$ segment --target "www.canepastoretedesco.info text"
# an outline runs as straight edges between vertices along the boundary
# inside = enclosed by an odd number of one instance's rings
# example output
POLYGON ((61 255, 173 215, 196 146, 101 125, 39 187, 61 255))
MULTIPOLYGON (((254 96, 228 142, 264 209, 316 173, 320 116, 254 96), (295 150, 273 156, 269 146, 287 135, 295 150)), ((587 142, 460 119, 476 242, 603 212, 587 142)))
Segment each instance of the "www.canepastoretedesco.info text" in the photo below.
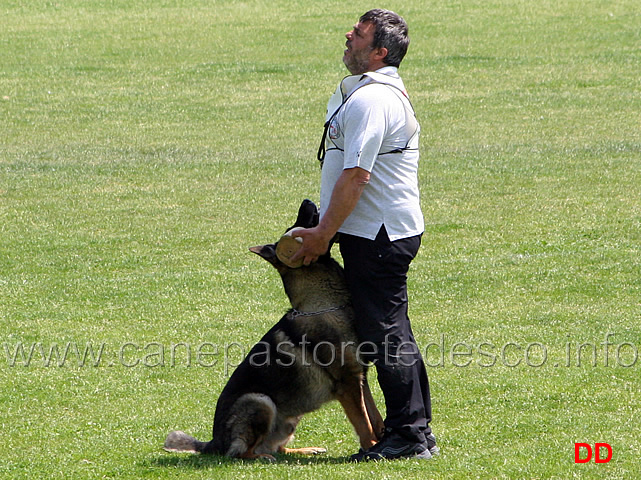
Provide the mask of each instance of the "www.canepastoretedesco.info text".
POLYGON ((616 341, 616 333, 609 332, 597 341, 574 341, 568 338, 553 347, 537 341, 529 342, 508 341, 500 344, 490 341, 458 341, 452 336, 441 334, 437 339, 418 346, 418 356, 414 344, 378 345, 367 342, 358 343, 348 342, 338 345, 327 342, 311 342, 304 339, 299 343, 283 342, 252 352, 252 346, 234 342, 219 344, 208 342, 193 343, 132 342, 114 343, 90 341, 38 342, 3 342, 5 366, 20 368, 92 368, 109 367, 136 368, 190 367, 222 368, 225 374, 230 373, 246 356, 253 366, 260 367, 274 362, 283 367, 318 365, 322 367, 343 359, 347 353, 354 354, 366 365, 375 353, 379 361, 390 361, 405 366, 422 358, 428 368, 449 367, 462 368, 475 366, 484 368, 497 367, 527 367, 534 368, 546 366, 563 367, 599 366, 632 368, 638 364, 639 346, 630 341, 616 341))

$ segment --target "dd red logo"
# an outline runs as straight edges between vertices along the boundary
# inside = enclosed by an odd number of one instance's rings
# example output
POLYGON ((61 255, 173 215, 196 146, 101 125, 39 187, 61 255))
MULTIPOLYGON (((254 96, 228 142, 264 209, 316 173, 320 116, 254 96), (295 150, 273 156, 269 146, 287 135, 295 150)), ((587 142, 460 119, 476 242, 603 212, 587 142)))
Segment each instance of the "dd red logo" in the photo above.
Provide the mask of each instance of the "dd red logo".
POLYGON ((575 443, 575 463, 588 463, 592 458, 594 452, 594 463, 607 463, 612 459, 613 451, 611 446, 607 443, 595 443, 594 450, 588 443, 575 443), (601 456, 602 449, 607 450, 607 455, 605 458, 601 456))

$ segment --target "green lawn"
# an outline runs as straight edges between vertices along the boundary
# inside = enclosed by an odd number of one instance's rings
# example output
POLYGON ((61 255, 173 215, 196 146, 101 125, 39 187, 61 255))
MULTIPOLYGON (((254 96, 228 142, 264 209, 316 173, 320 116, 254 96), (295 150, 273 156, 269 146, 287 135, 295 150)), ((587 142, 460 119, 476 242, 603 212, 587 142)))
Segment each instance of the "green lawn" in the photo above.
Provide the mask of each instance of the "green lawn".
POLYGON ((280 455, 277 465, 162 452, 164 436, 176 427, 208 440, 217 396, 241 355, 286 311, 287 301, 276 273, 246 247, 276 240, 305 196, 318 201, 319 168, 315 159, 326 101, 346 72, 341 62, 345 31, 373 4, 360 1, 74 0, 59 2, 3 0, 0 10, 0 418, 1 429, 0 478, 227 478, 366 479, 459 478, 641 478, 640 408, 641 404, 641 17, 637 2, 477 0, 444 2, 392 1, 385 4, 407 18, 413 43, 401 69, 422 126, 421 185, 426 226, 423 247, 411 270, 411 312, 415 333, 430 367, 436 433, 443 453, 433 461, 354 465, 345 462, 358 444, 338 404, 331 404, 303 419, 294 446, 325 446, 329 453, 312 459, 280 455), (614 456, 608 464, 574 463, 574 442, 611 444, 614 456))

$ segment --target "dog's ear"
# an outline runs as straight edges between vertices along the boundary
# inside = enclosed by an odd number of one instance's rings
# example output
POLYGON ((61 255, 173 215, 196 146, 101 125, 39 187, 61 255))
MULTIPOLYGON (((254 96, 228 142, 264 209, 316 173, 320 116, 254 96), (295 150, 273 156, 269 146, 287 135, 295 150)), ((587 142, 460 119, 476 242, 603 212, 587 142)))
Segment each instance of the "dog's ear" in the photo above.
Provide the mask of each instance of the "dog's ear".
POLYGON ((279 261, 276 255, 276 244, 268 244, 266 245, 261 245, 249 248, 250 251, 258 255, 270 263, 274 265, 279 261))
POLYGON ((295 224, 285 231, 288 231, 292 228, 299 227, 308 228, 312 228, 318 225, 319 221, 319 212, 317 207, 314 202, 306 198, 301 204, 299 208, 298 215, 295 224))

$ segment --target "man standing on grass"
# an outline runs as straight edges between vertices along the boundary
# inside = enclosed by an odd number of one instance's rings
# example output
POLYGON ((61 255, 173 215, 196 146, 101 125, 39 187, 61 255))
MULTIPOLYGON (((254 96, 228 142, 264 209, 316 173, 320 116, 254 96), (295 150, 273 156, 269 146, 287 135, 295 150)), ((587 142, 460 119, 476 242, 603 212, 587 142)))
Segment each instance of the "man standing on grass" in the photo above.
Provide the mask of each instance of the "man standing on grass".
POLYGON ((413 335, 408 315, 407 274, 411 262, 418 252, 424 227, 420 206, 417 174, 419 157, 418 146, 419 126, 397 69, 407 50, 409 42, 407 24, 394 12, 376 9, 365 13, 348 34, 343 61, 352 75, 345 78, 329 102, 327 120, 319 157, 323 164, 321 182, 321 220, 317 227, 296 232, 294 236, 303 237, 303 247, 292 260, 302 257, 307 266, 329 250, 331 240, 339 232, 339 243, 356 317, 356 329, 359 340, 374 348, 362 348, 369 353, 364 359, 375 364, 386 405, 385 433, 381 441, 369 449, 351 456, 354 461, 404 458, 408 457, 428 459, 439 451, 430 428, 431 414, 430 393, 426 369, 413 335))

